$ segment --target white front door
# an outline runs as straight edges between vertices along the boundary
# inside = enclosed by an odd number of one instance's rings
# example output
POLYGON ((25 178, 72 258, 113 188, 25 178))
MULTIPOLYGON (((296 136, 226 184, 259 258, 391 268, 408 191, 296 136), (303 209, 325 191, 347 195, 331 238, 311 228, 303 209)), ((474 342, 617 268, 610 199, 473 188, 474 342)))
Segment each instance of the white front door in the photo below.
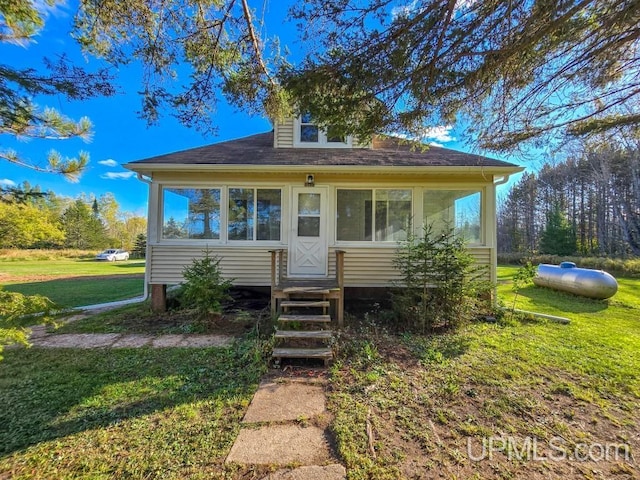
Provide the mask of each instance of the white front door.
POLYGON ((326 233, 327 229, 327 189, 323 187, 294 187, 293 191, 291 231, 288 261, 289 276, 327 276, 327 262, 328 258, 326 233))

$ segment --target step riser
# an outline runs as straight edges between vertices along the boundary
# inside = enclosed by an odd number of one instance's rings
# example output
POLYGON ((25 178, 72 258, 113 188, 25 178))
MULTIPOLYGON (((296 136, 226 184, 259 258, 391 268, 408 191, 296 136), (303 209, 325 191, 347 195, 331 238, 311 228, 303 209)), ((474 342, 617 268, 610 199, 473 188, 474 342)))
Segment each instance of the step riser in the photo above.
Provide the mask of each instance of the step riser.
POLYGON ((281 315, 278 319, 279 322, 298 322, 307 324, 310 323, 330 323, 331 319, 329 315, 281 315))
POLYGON ((322 301, 317 301, 291 300, 287 300, 280 303, 282 308, 292 308, 315 307, 329 307, 331 302, 320 300, 322 301))
POLYGON ((333 331, 291 331, 281 330, 276 332, 275 337, 283 339, 289 338, 294 339, 311 339, 326 340, 331 339, 333 335, 333 331))

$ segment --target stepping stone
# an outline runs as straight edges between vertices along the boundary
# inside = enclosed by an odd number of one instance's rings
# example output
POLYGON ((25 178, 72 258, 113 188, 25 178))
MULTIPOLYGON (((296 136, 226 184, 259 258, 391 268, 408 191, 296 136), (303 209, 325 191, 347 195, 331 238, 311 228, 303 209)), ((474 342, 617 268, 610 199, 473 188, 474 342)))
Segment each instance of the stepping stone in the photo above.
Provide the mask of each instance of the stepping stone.
POLYGON ((50 335, 46 337, 34 340, 33 346, 55 348, 79 348, 84 349, 110 347, 123 334, 113 333, 108 334, 70 334, 50 335))
POLYGON ((177 347, 181 347, 185 336, 178 334, 168 334, 166 335, 162 335, 154 338, 152 342, 152 347, 157 348, 177 347))
POLYGON ((337 464, 331 464, 333 465, 319 466, 307 466, 301 467, 291 470, 280 470, 270 474, 261 480, 311 480, 344 480, 346 477, 346 471, 343 465, 337 464))
POLYGON ((136 348, 145 346, 150 345, 154 337, 150 335, 134 334, 130 334, 128 335, 124 335, 115 342, 112 346, 112 348, 136 348))
POLYGON ((244 423, 267 422, 298 420, 302 418, 311 418, 325 412, 326 408, 324 391, 322 386, 299 383, 281 383, 265 382, 260 385, 253 398, 243 420, 244 423))
POLYGON ((233 337, 225 335, 185 335, 182 342, 181 346, 186 347, 222 347, 231 345, 233 342, 233 337))
POLYGON ((332 458, 329 445, 324 430, 314 426, 302 427, 298 425, 270 425, 256 429, 242 428, 224 463, 287 465, 293 463, 304 465, 315 465, 325 463, 332 458))

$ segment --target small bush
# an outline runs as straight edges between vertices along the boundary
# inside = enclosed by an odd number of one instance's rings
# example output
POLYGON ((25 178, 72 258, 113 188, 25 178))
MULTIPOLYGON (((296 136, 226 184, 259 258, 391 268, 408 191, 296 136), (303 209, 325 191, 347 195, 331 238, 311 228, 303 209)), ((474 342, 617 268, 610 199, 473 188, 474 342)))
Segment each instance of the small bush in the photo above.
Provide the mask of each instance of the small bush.
POLYGON ((203 258, 193 260, 190 266, 185 267, 182 273, 185 280, 181 288, 180 297, 182 306, 195 309, 201 320, 209 321, 215 321, 222 311, 222 303, 232 299, 229 292, 233 282, 229 279, 224 279, 219 265, 220 259, 205 249, 203 258))
POLYGON ((402 277, 392 297, 393 307, 399 320, 407 331, 423 333, 439 328, 456 328, 478 314, 483 305, 487 305, 490 297, 490 283, 482 278, 486 276, 486 269, 475 264, 475 259, 468 251, 462 239, 456 236, 454 230, 450 229, 442 234, 435 235, 431 226, 426 226, 422 238, 411 237, 398 251, 394 260, 394 265, 400 272, 402 277))
POLYGON ((0 288, 0 361, 2 357, 3 346, 16 343, 26 345, 28 344, 29 329, 24 325, 41 324, 53 324, 55 315, 62 311, 62 307, 58 306, 48 298, 40 295, 24 295, 20 293, 5 291, 0 288))

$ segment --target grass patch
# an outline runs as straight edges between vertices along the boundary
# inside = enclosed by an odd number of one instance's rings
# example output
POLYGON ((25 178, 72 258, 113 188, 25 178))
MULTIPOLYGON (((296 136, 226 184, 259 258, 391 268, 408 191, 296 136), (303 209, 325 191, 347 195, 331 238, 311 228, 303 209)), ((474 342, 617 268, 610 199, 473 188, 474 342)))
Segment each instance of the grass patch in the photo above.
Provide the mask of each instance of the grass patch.
MULTIPOLYGON (((349 469, 349 478, 419 478, 441 476, 449 478, 607 478, 638 478, 640 471, 633 458, 580 459, 576 452, 579 445, 620 445, 636 455, 640 447, 640 335, 640 279, 621 278, 619 293, 609 301, 596 301, 536 287, 522 289, 516 308, 570 317, 571 325, 536 320, 470 324, 457 332, 438 336, 347 336, 340 346, 345 353, 332 369, 332 389, 328 403, 335 416, 334 428, 339 450, 349 469), (491 459, 472 460, 481 452, 483 440, 490 438, 512 438, 520 456, 511 451, 494 452, 491 459), (565 449, 568 458, 559 461, 531 459, 532 451, 524 452, 527 439, 536 439, 539 456, 549 455, 551 441, 565 449)), ((514 300, 509 280, 515 269, 499 268, 499 295, 507 306, 514 300)))
POLYGON ((29 295, 40 294, 65 307, 73 307, 121 300, 139 296, 143 294, 145 264, 144 260, 132 260, 121 262, 100 262, 93 260, 95 253, 81 251, 19 250, 2 250, 0 257, 0 284, 4 289, 29 295))
POLYGON ((80 278, 52 280, 39 282, 18 283, 6 285, 2 288, 8 291, 18 292, 27 295, 41 294, 47 297, 59 305, 66 307, 75 307, 122 300, 143 295, 144 279, 139 276, 132 277, 126 276, 118 278, 98 278, 84 279, 80 278))
POLYGON ((133 260, 114 262, 105 262, 82 258, 78 259, 59 258, 55 259, 21 259, 9 261, 0 260, 0 268, 2 272, 1 282, 6 278, 10 281, 22 279, 46 279, 47 277, 62 278, 85 276, 102 276, 144 274, 145 260, 133 260))
POLYGON ((255 326, 259 316, 258 312, 250 313, 228 312, 219 320, 210 326, 198 321, 197 315, 192 310, 182 310, 157 313, 151 311, 149 302, 145 302, 124 306, 117 309, 110 310, 64 324, 51 332, 56 334, 79 333, 107 333, 150 334, 154 335, 165 334, 212 333, 236 336, 246 333, 255 326))
POLYGON ((256 388, 265 365, 259 345, 247 340, 231 348, 217 349, 141 349, 80 351, 76 350, 16 349, 7 351, 0 370, 0 477, 5 478, 223 478, 244 477, 248 473, 236 466, 225 466, 223 462, 240 428, 240 421, 256 388))

